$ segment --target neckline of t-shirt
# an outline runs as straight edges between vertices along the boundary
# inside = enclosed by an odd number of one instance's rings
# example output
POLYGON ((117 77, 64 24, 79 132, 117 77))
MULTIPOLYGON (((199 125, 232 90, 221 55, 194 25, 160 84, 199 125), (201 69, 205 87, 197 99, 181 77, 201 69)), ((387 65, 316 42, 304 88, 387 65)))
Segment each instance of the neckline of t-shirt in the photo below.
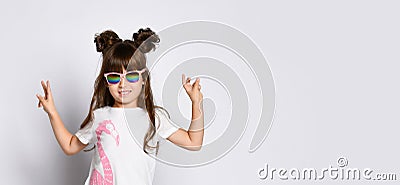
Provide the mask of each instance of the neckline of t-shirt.
POLYGON ((113 107, 109 106, 108 108, 112 110, 144 110, 140 107, 121 107, 123 108, 119 107, 113 107))

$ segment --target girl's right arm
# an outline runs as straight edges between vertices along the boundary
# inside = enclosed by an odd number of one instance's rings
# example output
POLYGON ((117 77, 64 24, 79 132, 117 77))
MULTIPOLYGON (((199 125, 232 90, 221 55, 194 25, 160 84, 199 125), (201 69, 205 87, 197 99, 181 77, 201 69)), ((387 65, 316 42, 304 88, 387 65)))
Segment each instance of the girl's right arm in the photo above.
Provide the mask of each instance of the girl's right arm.
POLYGON ((39 107, 43 107, 44 111, 48 114, 51 125, 56 138, 59 144, 63 151, 66 155, 73 155, 77 153, 83 149, 87 146, 87 144, 83 144, 77 137, 69 132, 65 127, 56 109, 52 95, 49 81, 46 82, 42 81, 41 82, 45 95, 44 97, 40 95, 36 95, 39 100, 38 108, 39 107))

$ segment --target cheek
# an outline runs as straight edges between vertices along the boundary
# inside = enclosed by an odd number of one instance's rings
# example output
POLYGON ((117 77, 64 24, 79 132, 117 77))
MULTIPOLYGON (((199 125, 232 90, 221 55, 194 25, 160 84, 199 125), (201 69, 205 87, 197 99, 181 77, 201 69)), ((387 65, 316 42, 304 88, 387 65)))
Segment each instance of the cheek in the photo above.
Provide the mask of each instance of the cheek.
POLYGON ((142 90, 143 89, 145 88, 142 88, 142 84, 140 83, 136 84, 138 85, 134 84, 136 85, 131 88, 134 89, 135 92, 140 93, 142 90))
POLYGON ((142 85, 140 81, 137 81, 139 82, 129 84, 128 88, 133 90, 134 95, 135 94, 139 94, 140 93, 142 89, 142 85))
POLYGON ((115 86, 108 86, 108 88, 107 88, 110 93, 110 94, 114 95, 118 94, 118 88, 115 86))

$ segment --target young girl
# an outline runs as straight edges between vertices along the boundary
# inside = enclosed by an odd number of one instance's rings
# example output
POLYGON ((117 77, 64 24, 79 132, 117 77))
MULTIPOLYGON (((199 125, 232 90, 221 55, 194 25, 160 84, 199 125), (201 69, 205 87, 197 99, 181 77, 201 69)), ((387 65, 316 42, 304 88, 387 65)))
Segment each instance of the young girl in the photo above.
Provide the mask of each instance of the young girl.
POLYGON ((94 84, 94 93, 91 101, 89 113, 78 131, 73 135, 65 127, 55 107, 49 81, 41 81, 45 96, 36 95, 39 100, 38 107, 42 107, 48 116, 56 138, 59 144, 66 155, 74 155, 86 147, 90 143, 94 144, 94 152, 90 168, 90 172, 84 185, 105 184, 116 184, 123 185, 127 184, 144 185, 152 184, 155 167, 155 159, 148 155, 158 149, 158 136, 188 150, 200 150, 203 140, 204 118, 202 104, 202 94, 200 90, 200 81, 198 77, 192 86, 189 79, 182 75, 182 85, 192 101, 192 119, 188 131, 172 126, 167 112, 161 107, 154 105, 150 81, 150 73, 146 66, 146 58, 145 53, 155 49, 155 44, 159 42, 159 38, 151 29, 147 28, 134 33, 132 40, 121 40, 116 33, 110 30, 95 36, 96 50, 102 53, 103 58, 101 70, 94 84), (139 146, 132 137, 132 130, 144 131, 138 141, 143 143, 143 147, 139 146), (133 116, 134 124, 128 125, 124 115, 133 116), (138 129, 145 124, 147 129, 138 129))

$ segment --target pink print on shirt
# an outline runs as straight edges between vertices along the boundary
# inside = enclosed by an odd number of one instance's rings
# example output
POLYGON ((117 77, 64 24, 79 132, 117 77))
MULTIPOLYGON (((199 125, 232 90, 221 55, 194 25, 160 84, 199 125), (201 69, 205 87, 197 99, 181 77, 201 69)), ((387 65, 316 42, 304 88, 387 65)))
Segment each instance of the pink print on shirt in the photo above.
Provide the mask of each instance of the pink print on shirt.
POLYGON ((111 167, 110 162, 104 151, 103 145, 102 145, 100 136, 103 132, 111 136, 115 139, 117 147, 119 144, 119 135, 114 125, 111 121, 112 120, 104 120, 104 121, 100 123, 96 130, 97 140, 97 148, 101 161, 103 168, 104 173, 104 177, 103 177, 98 170, 94 169, 93 168, 90 180, 90 185, 112 185, 114 184, 113 179, 113 172, 111 167))

